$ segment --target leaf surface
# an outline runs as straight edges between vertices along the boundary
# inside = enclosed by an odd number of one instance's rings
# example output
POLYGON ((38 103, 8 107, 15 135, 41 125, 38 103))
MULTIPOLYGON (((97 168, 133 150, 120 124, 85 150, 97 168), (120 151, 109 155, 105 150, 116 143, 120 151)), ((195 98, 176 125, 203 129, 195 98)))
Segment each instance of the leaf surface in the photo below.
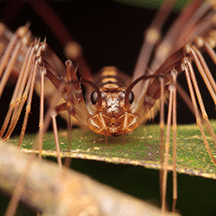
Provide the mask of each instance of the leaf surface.
MULTIPOLYGON (((108 137, 108 146, 106 146, 104 136, 95 133, 91 131, 84 131, 81 129, 72 129, 72 142, 69 146, 67 143, 67 131, 63 130, 59 132, 59 137, 61 153, 61 157, 68 157, 95 160, 120 164, 126 164, 143 166, 148 168, 159 169, 160 167, 160 127, 156 124, 151 124, 138 127, 137 129, 130 133, 126 134, 124 146, 122 143, 122 136, 112 137, 108 137)), ((216 179, 216 165, 212 162, 204 144, 199 128, 195 123, 191 125, 179 125, 177 129, 177 172, 182 173, 216 179)), ((54 138, 52 131, 45 134, 43 141, 43 157, 50 156, 56 157, 54 138)), ((21 147, 23 151, 30 153, 39 151, 32 149, 35 141, 35 135, 26 135, 21 147)), ((170 142, 169 165, 168 169, 172 171, 172 136, 171 138, 170 142)), ((211 137, 207 136, 207 140, 209 141, 213 155, 215 155, 216 147, 211 137)), ((18 137, 10 138, 10 143, 16 144, 18 141, 18 137)), ((216 122, 215 120, 210 122, 214 130, 216 127, 216 122)))

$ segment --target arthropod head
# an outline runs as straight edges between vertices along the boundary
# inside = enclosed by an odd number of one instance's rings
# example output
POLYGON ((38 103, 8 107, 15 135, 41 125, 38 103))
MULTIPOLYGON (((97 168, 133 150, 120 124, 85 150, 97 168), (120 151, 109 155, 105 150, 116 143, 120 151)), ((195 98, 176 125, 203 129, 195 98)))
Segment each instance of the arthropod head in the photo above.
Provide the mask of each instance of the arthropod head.
POLYGON ((134 99, 134 95, 132 89, 136 84, 142 80, 148 79, 148 76, 142 76, 133 82, 127 87, 120 87, 116 85, 110 85, 104 86, 100 88, 92 82, 88 80, 83 79, 83 82, 89 84, 93 89, 90 96, 91 100, 88 105, 88 109, 91 114, 87 120, 87 126, 97 133, 105 135, 112 136, 123 134, 133 131, 141 122, 141 118, 136 111, 137 104, 134 99))

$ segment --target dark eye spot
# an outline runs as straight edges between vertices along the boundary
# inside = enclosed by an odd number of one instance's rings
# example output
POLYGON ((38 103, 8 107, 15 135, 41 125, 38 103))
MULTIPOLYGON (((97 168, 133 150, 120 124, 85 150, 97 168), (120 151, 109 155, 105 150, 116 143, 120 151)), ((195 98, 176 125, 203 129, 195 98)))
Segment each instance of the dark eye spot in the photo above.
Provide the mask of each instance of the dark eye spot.
POLYGON ((132 91, 130 91, 128 99, 130 104, 132 104, 134 100, 134 95, 132 91))
POLYGON ((94 90, 91 94, 91 100, 92 104, 96 105, 95 104, 97 103, 98 99, 98 93, 95 91, 94 90))

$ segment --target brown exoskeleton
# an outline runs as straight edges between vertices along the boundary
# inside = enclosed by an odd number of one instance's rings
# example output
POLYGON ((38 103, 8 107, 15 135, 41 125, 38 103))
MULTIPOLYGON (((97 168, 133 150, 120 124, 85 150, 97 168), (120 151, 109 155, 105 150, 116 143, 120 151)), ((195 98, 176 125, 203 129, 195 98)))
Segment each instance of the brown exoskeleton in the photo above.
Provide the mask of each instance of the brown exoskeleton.
MULTIPOLYGON (((24 136, 31 104, 32 95, 35 83, 41 84, 41 99, 40 138, 41 142, 44 131, 43 118, 43 97, 49 97, 43 86, 44 82, 50 82, 57 90, 55 92, 64 100, 58 105, 53 106, 51 114, 53 122, 57 153, 59 149, 55 117, 60 113, 66 111, 80 122, 94 131, 105 136, 106 144, 108 144, 107 136, 113 136, 123 134, 123 145, 125 134, 134 129, 149 118, 149 113, 156 113, 159 105, 160 111, 161 145, 161 164, 162 170, 161 174, 162 184, 162 210, 165 211, 166 182, 170 133, 171 123, 174 129, 174 147, 175 149, 176 129, 176 91, 179 91, 183 98, 193 110, 209 155, 214 163, 216 162, 209 148, 209 144, 203 129, 203 122, 207 125, 208 130, 216 143, 216 136, 208 120, 200 91, 194 73, 192 62, 194 62, 199 71, 206 86, 215 104, 216 104, 216 84, 200 51, 206 51, 214 62, 216 62, 216 56, 213 49, 216 43, 215 28, 215 6, 214 1, 206 1, 202 5, 201 1, 195 1, 188 5, 159 44, 162 26, 171 10, 172 4, 165 2, 145 34, 145 38, 132 78, 122 74, 116 67, 104 67, 99 74, 92 76, 83 58, 80 46, 67 34, 64 27, 59 21, 49 10, 43 2, 39 6, 34 1, 30 1, 33 6, 53 29, 52 22, 60 28, 56 33, 64 46, 68 57, 74 60, 77 67, 68 59, 64 65, 44 40, 43 42, 31 35, 27 25, 19 29, 14 34, 2 23, 0 37, 2 46, 1 53, 0 73, 2 77, 0 85, 0 96, 10 75, 18 72, 18 79, 8 112, 0 132, 3 139, 7 139, 13 131, 25 103, 28 98, 26 113, 20 140, 20 144, 24 136), (169 99, 165 148, 165 158, 163 161, 164 103, 167 93, 169 99), (190 94, 190 100, 184 93, 177 82, 177 76, 184 70, 190 94), (81 83, 87 86, 88 100, 85 102, 82 92, 81 83), (81 78, 76 77, 78 70, 81 78), (150 56, 154 50, 154 56, 150 56)), ((177 198, 175 162, 174 154, 174 176, 175 188, 173 209, 175 209, 175 202, 177 198)), ((59 155, 58 162, 62 163, 59 155)))

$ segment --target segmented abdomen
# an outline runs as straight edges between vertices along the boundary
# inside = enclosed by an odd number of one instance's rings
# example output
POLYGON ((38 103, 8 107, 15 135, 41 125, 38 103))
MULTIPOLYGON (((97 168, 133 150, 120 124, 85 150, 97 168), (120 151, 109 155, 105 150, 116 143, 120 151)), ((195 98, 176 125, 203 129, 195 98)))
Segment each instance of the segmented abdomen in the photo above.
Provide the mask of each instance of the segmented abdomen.
POLYGON ((114 66, 110 66, 108 67, 104 67, 99 73, 94 76, 93 81, 99 88, 101 87, 110 88, 114 87, 115 88, 120 87, 124 87, 126 88, 130 85, 131 79, 128 75, 124 74, 115 67, 114 66))

